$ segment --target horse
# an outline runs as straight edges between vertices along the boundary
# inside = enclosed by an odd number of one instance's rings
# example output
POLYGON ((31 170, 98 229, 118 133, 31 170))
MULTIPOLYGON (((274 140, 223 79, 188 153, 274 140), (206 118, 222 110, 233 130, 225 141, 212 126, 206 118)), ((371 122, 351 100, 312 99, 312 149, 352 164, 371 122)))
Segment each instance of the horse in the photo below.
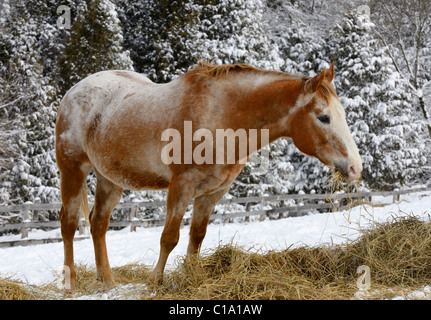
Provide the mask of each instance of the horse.
MULTIPOLYGON (((257 149, 280 138, 290 138, 300 151, 341 172, 347 181, 359 179, 362 169, 361 157, 347 125, 345 112, 333 86, 334 64, 313 77, 259 69, 245 64, 215 65, 202 62, 169 83, 159 84, 136 72, 121 70, 102 71, 88 76, 73 86, 64 96, 59 107, 56 122, 56 160, 60 173, 62 206, 60 211, 61 231, 64 248, 64 264, 69 270, 71 289, 76 287, 76 275, 73 256, 73 240, 78 224, 80 203, 87 200, 86 177, 92 169, 97 177, 94 205, 90 212, 86 212, 94 245, 97 275, 107 286, 114 285, 108 258, 105 238, 112 210, 120 200, 123 190, 159 190, 168 189, 166 218, 160 241, 160 251, 157 263, 150 276, 152 282, 159 283, 163 281, 163 273, 168 256, 179 240, 180 223, 187 208, 194 198, 187 256, 198 254, 214 207, 228 190, 246 162, 240 155, 238 142, 220 148, 227 153, 236 151, 234 160, 229 163, 218 161, 194 161, 187 152, 180 150, 180 161, 165 161, 175 150, 162 151, 173 137, 161 138, 168 128, 185 135, 185 122, 192 123, 194 132, 204 129, 211 143, 217 129, 231 129, 234 133, 241 129, 269 133, 265 140, 258 135, 257 147, 247 146, 246 161, 257 149)), ((188 143, 189 150, 196 148, 204 135, 199 136, 188 143)), ((205 148, 210 160, 217 155, 209 148, 205 148)), ((215 142, 207 145, 215 148, 220 146, 215 142)))

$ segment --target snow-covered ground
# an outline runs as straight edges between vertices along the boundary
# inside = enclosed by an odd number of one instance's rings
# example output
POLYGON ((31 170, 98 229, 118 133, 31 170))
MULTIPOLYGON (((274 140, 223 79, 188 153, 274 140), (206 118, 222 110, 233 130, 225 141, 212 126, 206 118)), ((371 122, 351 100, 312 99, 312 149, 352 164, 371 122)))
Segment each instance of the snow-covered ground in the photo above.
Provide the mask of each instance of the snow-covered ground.
MULTIPOLYGON (((411 214, 428 219, 431 212, 431 191, 401 196, 401 202, 380 207, 366 205, 355 207, 349 211, 321 214, 316 214, 299 217, 276 220, 257 221, 245 223, 217 224, 210 224, 201 250, 211 249, 220 245, 232 243, 253 250, 282 250, 292 245, 297 246, 305 245, 314 246, 333 243, 340 243, 357 238, 359 234, 358 230, 367 227, 371 221, 384 221, 394 216, 411 214)), ((63 247, 62 243, 47 244, 22 247, 0 248, 0 277, 10 276, 32 284, 40 284, 57 280, 63 264, 63 247)), ((130 228, 126 228, 120 231, 108 231, 107 236, 107 242, 109 259, 112 267, 120 266, 131 263, 137 263, 149 266, 155 265, 158 256, 160 235, 163 227, 154 228, 137 228, 137 232, 130 232, 130 228)), ((75 242, 75 262, 87 265, 94 266, 94 253, 91 238, 75 242)), ((168 262, 167 268, 174 267, 178 257, 185 255, 188 242, 189 227, 185 226, 181 231, 180 241, 170 256, 168 262)), ((60 229, 48 232, 34 231, 29 233, 29 237, 60 237, 60 229)), ((381 198, 377 200, 385 203, 391 202, 392 198, 381 198)), ((0 241, 9 240, 15 236, 2 236, 0 241)))

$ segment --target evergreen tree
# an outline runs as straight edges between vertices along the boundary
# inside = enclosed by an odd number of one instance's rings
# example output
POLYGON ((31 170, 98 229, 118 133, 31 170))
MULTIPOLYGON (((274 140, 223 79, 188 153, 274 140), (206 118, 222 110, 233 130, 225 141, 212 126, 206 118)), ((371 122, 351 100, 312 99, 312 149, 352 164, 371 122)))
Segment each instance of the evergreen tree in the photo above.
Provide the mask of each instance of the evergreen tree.
POLYGON ((125 28, 125 47, 131 51, 131 55, 136 70, 145 74, 152 80, 156 82, 168 82, 178 75, 184 73, 199 60, 197 49, 199 34, 199 13, 193 0, 183 1, 153 0, 137 1, 132 4, 128 1, 120 0, 121 11, 120 16, 125 28))
POLYGON ((280 59, 277 44, 272 41, 266 30, 266 24, 263 19, 263 12, 265 8, 264 2, 260 0, 202 0, 200 3, 202 39, 200 46, 201 54, 201 58, 207 61, 214 61, 218 64, 239 63, 245 63, 269 70, 279 70, 284 62, 280 59))
POLYGON ((152 80, 158 82, 168 82, 178 75, 187 71, 200 60, 213 61, 218 64, 231 63, 248 63, 258 67, 269 69, 278 69, 283 63, 278 56, 278 47, 268 38, 262 16, 264 5, 262 1, 242 0, 208 0, 190 1, 145 0, 136 2, 131 5, 126 0, 121 0, 121 18, 126 30, 125 47, 130 50, 134 65, 137 71, 144 73, 152 80))
POLYGON ((4 154, 1 171, 1 202, 19 201, 20 202, 53 199, 58 195, 58 181, 53 149, 54 139, 55 112, 57 107, 56 90, 50 83, 50 79, 44 76, 44 68, 40 51, 40 39, 52 36, 50 28, 35 13, 25 1, 16 1, 10 7, 10 14, 2 20, 0 38, 0 90, 4 104, 1 110, 0 119, 6 123, 2 132, 8 139, 4 141, 10 145, 4 154))
POLYGON ((133 70, 133 66, 128 52, 123 50, 123 34, 115 4, 109 0, 96 0, 92 1, 80 1, 76 7, 76 15, 74 20, 63 50, 58 60, 57 73, 60 77, 60 90, 62 95, 75 84, 82 79, 91 74, 99 71, 113 69, 120 69, 133 70))
POLYGON ((419 135, 423 129, 420 121, 415 120, 412 104, 412 98, 407 85, 394 69, 384 47, 373 37, 370 31, 372 24, 358 24, 358 18, 351 12, 338 29, 336 34, 332 39, 328 39, 329 59, 335 61, 338 76, 335 80, 337 90, 347 114, 347 119, 363 160, 363 179, 370 187, 380 189, 391 189, 406 183, 421 172, 421 167, 425 162, 423 143, 419 140, 419 135))

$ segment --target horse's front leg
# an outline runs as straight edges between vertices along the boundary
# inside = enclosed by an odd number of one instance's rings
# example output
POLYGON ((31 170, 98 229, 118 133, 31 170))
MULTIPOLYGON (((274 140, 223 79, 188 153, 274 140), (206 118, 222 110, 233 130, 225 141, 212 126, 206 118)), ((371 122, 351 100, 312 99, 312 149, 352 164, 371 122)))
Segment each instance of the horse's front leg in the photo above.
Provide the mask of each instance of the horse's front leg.
POLYGON ((150 281, 160 283, 163 281, 163 272, 169 255, 179 241, 179 232, 182 219, 185 212, 194 194, 194 188, 191 183, 189 183, 173 178, 170 183, 168 191, 167 202, 167 212, 166 219, 160 242, 160 252, 157 264, 150 277, 150 281))
POLYGON ((187 253, 188 256, 199 253, 200 247, 204 238, 206 234, 207 227, 212 212, 215 206, 229 189, 230 185, 228 187, 210 194, 206 195, 202 195, 194 199, 194 203, 192 219, 190 229, 190 235, 188 248, 187 253))

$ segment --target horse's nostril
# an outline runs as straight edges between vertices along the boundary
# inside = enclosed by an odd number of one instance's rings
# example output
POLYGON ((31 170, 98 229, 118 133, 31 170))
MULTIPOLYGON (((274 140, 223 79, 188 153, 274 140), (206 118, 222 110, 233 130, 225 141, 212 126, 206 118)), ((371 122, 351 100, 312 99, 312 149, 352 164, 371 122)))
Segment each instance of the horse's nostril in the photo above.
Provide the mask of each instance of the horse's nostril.
POLYGON ((350 165, 349 168, 349 172, 348 172, 350 180, 355 180, 359 178, 362 170, 361 166, 355 165, 350 165))

